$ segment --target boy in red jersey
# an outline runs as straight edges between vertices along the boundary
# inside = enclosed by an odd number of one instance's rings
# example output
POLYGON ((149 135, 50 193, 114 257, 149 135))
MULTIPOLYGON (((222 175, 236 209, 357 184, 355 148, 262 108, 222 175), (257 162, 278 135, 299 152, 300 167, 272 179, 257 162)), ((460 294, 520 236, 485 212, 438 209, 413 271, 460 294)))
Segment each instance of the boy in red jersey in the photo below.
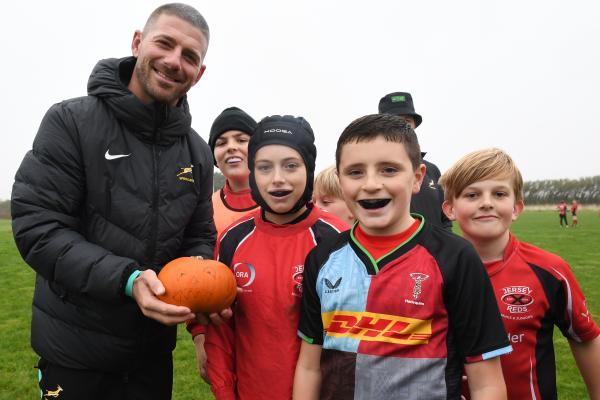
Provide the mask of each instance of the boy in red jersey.
POLYGON ((302 308, 298 333, 303 340, 294 380, 294 399, 361 399, 376 400, 399 399, 459 399, 462 367, 473 382, 472 395, 477 399, 506 399, 506 393, 498 355, 511 351, 486 272, 474 249, 468 242, 440 227, 429 223, 419 214, 410 214, 411 196, 419 191, 425 171, 417 138, 413 130, 401 116, 379 113, 357 119, 344 130, 337 143, 336 164, 344 199, 359 223, 340 235, 336 241, 320 244, 309 253, 305 263, 302 308))
MULTIPOLYGON (((294 369, 301 342, 296 334, 300 310, 300 299, 302 295, 302 272, 306 255, 318 243, 332 239, 349 227, 334 215, 322 211, 311 203, 316 153, 313 131, 304 118, 288 116, 270 116, 261 121, 250 139, 248 154, 252 195, 261 208, 237 221, 222 233, 217 244, 217 259, 231 267, 242 290, 238 295, 231 322, 214 329, 209 327, 206 335, 207 371, 212 391, 218 399, 291 399, 294 369)), ((190 332, 195 333, 193 325, 190 332)))
POLYGON ((501 357, 501 361, 509 399, 557 399, 553 339, 553 330, 555 324, 567 339, 592 399, 600 399, 600 329, 594 322, 586 306, 583 294, 569 266, 559 257, 529 244, 518 241, 510 232, 510 224, 517 218, 524 208, 522 189, 523 185, 521 174, 511 158, 499 149, 487 149, 468 154, 442 175, 440 182, 444 189, 446 198, 443 207, 449 218, 458 222, 464 237, 472 243, 485 265, 491 280, 506 330, 514 351, 501 357))

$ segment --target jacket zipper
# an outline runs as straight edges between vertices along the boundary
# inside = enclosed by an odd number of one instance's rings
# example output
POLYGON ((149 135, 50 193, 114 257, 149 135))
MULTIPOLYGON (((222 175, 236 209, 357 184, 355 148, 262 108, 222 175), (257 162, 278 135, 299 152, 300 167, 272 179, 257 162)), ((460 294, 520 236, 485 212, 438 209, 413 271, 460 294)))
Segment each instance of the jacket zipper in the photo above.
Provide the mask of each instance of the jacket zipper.
POLYGON ((158 172, 158 158, 157 154, 156 145, 152 143, 152 152, 153 174, 153 184, 152 207, 151 239, 148 258, 153 266, 155 263, 155 257, 157 236, 158 214, 159 185, 158 172))
POLYGON ((153 266, 156 266, 156 259, 157 237, 158 233, 157 230, 159 214, 159 170, 158 166, 159 162, 160 152, 157 148, 157 143, 159 143, 159 129, 167 118, 168 109, 166 105, 157 103, 155 107, 155 122, 153 136, 152 152, 153 174, 153 186, 152 209, 151 240, 149 250, 148 258, 153 266))

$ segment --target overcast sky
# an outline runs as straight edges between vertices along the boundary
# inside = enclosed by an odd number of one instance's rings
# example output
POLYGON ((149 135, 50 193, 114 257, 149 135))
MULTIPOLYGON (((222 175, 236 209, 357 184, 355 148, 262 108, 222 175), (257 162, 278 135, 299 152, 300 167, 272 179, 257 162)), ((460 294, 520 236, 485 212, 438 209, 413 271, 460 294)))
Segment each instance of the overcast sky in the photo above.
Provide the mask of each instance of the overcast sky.
MULTIPOLYGON (((346 1, 307 0, 189 1, 204 15, 212 29, 205 74, 189 95, 194 127, 205 140, 215 115, 228 106, 239 106, 258 119, 270 114, 289 114, 305 116, 315 131, 318 151, 317 171, 333 163, 336 140, 343 129, 356 117, 376 112, 379 99, 390 91, 411 91, 417 111, 423 116, 423 124, 416 130, 427 159, 437 164, 443 171, 467 151, 493 146, 503 148, 515 158, 526 180, 581 177, 600 174, 600 1, 529 0, 487 1, 440 0, 346 1)), ((0 64, 1 94, 0 199, 9 199, 14 175, 26 151, 30 149, 40 121, 49 106, 64 99, 84 95, 89 74, 98 59, 128 56, 134 30, 142 28, 149 13, 164 1, 56 1, 6 2, 0 32, 2 55, 0 64)))

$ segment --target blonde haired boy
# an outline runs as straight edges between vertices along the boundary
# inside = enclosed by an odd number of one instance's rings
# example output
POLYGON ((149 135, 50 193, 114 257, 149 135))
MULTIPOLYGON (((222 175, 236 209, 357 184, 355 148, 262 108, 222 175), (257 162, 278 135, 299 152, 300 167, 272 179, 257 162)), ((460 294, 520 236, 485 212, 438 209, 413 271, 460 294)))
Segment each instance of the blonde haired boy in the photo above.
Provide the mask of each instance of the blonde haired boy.
POLYGON ((591 317, 586 305, 584 296, 569 266, 558 256, 526 243, 518 241, 510 232, 510 226, 523 210, 523 180, 518 168, 510 156, 501 150, 492 148, 469 153, 452 166, 439 180, 445 192, 444 211, 450 219, 458 222, 464 237, 472 243, 485 265, 491 280, 504 324, 514 352, 502 356, 501 361, 509 399, 557 399, 553 337, 554 324, 558 327, 569 342, 571 349, 592 399, 600 399, 600 330, 591 317))
POLYGON ((351 226, 355 223, 355 219, 344 200, 338 177, 336 171, 335 165, 332 165, 319 173, 315 178, 313 194, 313 202, 321 209, 331 213, 343 220, 351 226))

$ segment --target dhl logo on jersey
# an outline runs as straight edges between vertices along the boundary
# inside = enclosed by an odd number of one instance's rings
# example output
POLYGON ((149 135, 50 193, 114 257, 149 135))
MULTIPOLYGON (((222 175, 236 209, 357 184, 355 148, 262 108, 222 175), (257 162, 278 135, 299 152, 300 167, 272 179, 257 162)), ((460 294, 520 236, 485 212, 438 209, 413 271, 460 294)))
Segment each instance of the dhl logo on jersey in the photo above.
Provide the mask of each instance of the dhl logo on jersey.
POLYGON ((432 320, 421 320, 412 318, 376 313, 366 312, 338 311, 322 313, 323 325, 328 336, 339 337, 345 337, 365 341, 371 341, 410 345, 416 345, 427 344, 432 332, 432 320))

